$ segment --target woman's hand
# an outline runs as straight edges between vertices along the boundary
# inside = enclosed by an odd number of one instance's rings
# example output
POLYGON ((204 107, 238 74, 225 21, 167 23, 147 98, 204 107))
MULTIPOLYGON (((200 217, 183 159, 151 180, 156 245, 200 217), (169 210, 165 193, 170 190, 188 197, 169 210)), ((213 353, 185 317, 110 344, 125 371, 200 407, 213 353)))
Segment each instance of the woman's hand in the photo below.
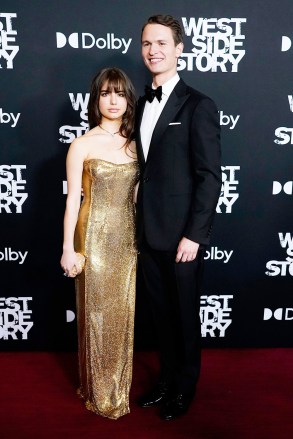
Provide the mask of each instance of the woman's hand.
POLYGON ((73 267, 76 266, 77 262, 77 257, 75 251, 73 250, 67 251, 69 250, 64 250, 62 255, 60 263, 65 275, 69 277, 75 277, 74 275, 70 275, 70 273, 74 272, 73 267))

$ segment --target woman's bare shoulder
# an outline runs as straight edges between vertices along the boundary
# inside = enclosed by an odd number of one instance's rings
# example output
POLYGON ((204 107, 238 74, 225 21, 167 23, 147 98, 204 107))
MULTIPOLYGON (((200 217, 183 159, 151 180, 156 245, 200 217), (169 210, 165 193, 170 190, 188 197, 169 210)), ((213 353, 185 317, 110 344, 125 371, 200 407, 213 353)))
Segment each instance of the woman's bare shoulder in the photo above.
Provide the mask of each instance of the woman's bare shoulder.
POLYGON ((91 140, 96 136, 101 134, 99 129, 97 128, 99 127, 96 127, 86 132, 81 136, 76 138, 75 140, 80 140, 82 142, 87 142, 91 140))
POLYGON ((83 148, 87 146, 92 146, 90 145, 94 142, 96 142, 97 137, 95 129, 93 129, 80 136, 81 137, 76 137, 71 144, 71 149, 76 149, 83 148))

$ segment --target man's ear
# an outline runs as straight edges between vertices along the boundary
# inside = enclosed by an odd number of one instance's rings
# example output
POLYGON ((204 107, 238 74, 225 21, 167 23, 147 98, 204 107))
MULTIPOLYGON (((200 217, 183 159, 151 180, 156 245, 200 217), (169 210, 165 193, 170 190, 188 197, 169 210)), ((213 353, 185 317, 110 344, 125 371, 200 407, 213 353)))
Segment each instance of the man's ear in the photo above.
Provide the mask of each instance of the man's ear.
POLYGON ((182 54, 184 46, 184 45, 182 42, 180 43, 176 46, 176 56, 177 58, 182 54))

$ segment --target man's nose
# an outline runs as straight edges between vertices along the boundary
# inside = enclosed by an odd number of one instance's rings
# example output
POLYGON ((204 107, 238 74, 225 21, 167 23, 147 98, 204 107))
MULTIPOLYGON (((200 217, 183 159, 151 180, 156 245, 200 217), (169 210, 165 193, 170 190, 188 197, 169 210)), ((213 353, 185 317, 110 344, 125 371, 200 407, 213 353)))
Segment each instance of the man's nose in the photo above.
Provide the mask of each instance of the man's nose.
POLYGON ((149 47, 149 54, 152 55, 156 54, 158 49, 156 44, 151 44, 149 47))

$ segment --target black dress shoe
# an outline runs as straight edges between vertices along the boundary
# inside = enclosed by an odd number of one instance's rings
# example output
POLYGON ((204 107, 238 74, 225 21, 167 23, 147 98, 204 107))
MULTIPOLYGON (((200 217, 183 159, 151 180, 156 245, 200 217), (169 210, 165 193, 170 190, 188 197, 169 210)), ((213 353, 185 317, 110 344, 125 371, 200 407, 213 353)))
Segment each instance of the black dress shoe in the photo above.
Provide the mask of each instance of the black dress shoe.
POLYGON ((154 406, 162 402, 166 397, 168 390, 167 386, 165 382, 159 382, 153 389, 153 390, 142 396, 138 402, 139 405, 144 408, 154 406))
POLYGON ((161 419, 166 420, 172 420, 178 417, 187 413, 192 397, 188 396, 184 396, 183 394, 177 394, 170 399, 166 399, 161 409, 160 414, 161 419))

